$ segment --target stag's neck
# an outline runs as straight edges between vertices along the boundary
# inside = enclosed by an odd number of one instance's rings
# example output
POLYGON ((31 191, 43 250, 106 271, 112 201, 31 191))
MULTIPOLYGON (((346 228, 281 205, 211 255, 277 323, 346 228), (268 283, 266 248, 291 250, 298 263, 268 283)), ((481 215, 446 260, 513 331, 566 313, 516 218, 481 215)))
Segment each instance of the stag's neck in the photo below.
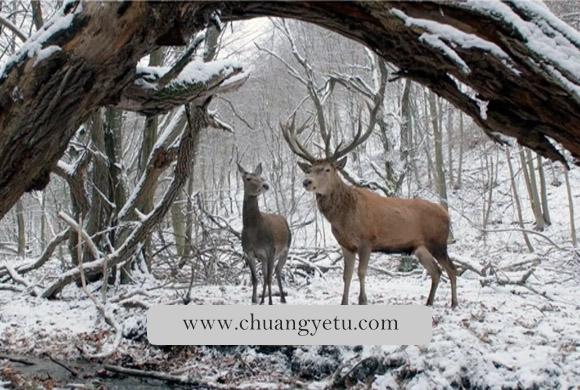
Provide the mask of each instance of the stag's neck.
POLYGON ((330 223, 337 222, 344 216, 346 211, 354 210, 356 206, 356 194, 353 188, 349 186, 341 180, 338 179, 336 184, 330 192, 324 195, 318 194, 316 195, 318 208, 325 217, 330 223))
POLYGON ((243 206, 243 223, 244 227, 255 226, 259 222, 261 218, 261 214, 259 209, 258 200, 257 196, 245 196, 243 206))

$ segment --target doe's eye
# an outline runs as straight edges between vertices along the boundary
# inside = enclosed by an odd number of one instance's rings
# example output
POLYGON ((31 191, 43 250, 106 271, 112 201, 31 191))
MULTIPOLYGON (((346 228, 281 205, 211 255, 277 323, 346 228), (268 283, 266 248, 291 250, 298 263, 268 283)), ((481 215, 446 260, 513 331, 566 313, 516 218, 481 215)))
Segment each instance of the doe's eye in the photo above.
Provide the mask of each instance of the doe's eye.
POLYGON ((326 172, 330 172, 330 168, 326 168, 325 171, 326 172))
POLYGON ((250 178, 246 178, 246 181, 250 181, 250 178))

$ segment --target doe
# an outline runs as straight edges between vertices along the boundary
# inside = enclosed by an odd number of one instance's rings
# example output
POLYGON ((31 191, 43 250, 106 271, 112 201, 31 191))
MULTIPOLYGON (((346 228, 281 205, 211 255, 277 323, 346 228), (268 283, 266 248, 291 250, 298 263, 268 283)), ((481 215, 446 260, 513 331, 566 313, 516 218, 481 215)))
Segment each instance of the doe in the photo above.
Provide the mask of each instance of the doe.
POLYGON ((282 287, 281 272, 287 258, 291 240, 291 232, 286 218, 278 214, 261 213, 258 203, 258 196, 269 189, 269 186, 261 176, 262 168, 261 162, 253 172, 247 172, 238 162, 238 169, 242 176, 244 187, 242 245, 246 260, 251 272, 253 292, 252 297, 252 303, 257 303, 257 283, 256 260, 261 261, 264 282, 260 304, 263 304, 267 287, 269 304, 272 305, 272 294, 271 290, 273 273, 275 271, 279 289, 281 302, 286 303, 285 295, 282 287))

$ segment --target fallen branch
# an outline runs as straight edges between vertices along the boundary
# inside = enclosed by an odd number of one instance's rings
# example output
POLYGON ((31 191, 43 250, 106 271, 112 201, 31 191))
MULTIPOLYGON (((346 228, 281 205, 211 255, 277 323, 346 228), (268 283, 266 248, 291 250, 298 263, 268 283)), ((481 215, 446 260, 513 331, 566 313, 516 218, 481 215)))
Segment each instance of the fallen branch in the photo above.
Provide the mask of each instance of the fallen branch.
POLYGON ((469 270, 475 273, 480 276, 485 276, 485 275, 482 271, 477 269, 468 263, 465 262, 457 259, 458 258, 451 258, 451 259, 455 264, 460 266, 464 270, 458 273, 459 277, 460 276, 467 270, 469 270))
POLYGON ((525 233, 529 234, 533 234, 539 236, 547 241, 552 245, 558 249, 564 251, 568 251, 569 249, 561 247, 550 238, 543 234, 533 230, 517 228, 494 229, 484 229, 478 228, 481 232, 486 233, 495 233, 508 232, 512 232, 512 231, 525 233))
POLYGON ((23 292, 25 291, 12 284, 0 283, 0 290, 6 290, 16 292, 23 292))
POLYGON ((35 365, 35 363, 27 359, 23 358, 6 355, 0 355, 0 360, 7 360, 13 362, 20 363, 29 366, 35 365))
MULTIPOLYGON (((496 274, 495 282, 500 286, 514 285, 523 287, 536 294, 550 301, 554 301, 551 297, 547 296, 545 292, 540 292, 526 283, 529 278, 535 270, 535 268, 530 268, 518 281, 514 281, 507 279, 500 279, 496 274)), ((480 280, 481 287, 490 286, 495 279, 490 278, 487 278, 480 280)))
POLYGON ((53 357, 50 354, 46 353, 47 357, 54 363, 68 371, 74 377, 78 377, 79 375, 78 371, 75 370, 71 368, 59 360, 53 357))
POLYGON ((112 365, 104 365, 104 368, 108 371, 114 372, 137 377, 157 379, 171 383, 191 386, 208 389, 230 389, 231 387, 207 382, 203 382, 199 380, 192 379, 185 375, 179 376, 163 373, 164 372, 142 370, 112 365))
MULTIPOLYGON (((67 229, 55 236, 48 244, 41 255, 33 263, 20 265, 16 267, 16 271, 22 275, 31 271, 39 268, 47 262, 58 245, 65 241, 69 234, 70 229, 67 229)), ((8 273, 3 264, 0 268, 0 278, 4 277, 8 273)))
POLYGON ((37 290, 35 285, 31 284, 31 283, 16 272, 13 267, 7 264, 6 263, 5 267, 10 277, 17 283, 25 287, 30 292, 32 296, 39 296, 39 294, 37 290))

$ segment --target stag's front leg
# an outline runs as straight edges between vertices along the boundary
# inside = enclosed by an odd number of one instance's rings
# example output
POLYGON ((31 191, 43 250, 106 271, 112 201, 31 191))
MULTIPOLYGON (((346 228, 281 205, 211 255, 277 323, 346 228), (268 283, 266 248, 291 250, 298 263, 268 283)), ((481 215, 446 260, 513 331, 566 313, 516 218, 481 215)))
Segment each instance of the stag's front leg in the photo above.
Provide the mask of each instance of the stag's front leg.
POLYGON ((358 276, 360 284, 359 305, 367 305, 367 300, 365 288, 365 280, 369 261, 371 252, 370 248, 365 247, 361 247, 358 252, 359 256, 358 276))
POLYGON ((344 248, 342 248, 343 253, 344 263, 343 277, 344 287, 342 301, 341 305, 348 305, 349 291, 353 273, 354 269, 355 259, 355 253, 351 252, 344 248))

